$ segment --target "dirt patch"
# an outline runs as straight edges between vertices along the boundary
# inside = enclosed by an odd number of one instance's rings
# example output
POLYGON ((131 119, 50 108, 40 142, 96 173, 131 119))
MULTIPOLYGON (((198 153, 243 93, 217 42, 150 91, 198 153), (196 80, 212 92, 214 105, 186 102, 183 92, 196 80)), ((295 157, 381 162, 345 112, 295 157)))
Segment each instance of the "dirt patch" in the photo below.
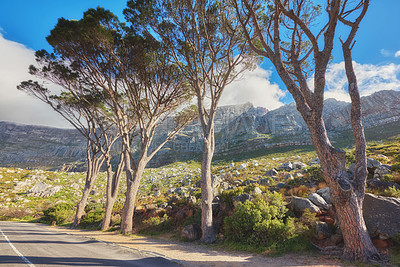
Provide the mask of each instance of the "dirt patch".
POLYGON ((47 227, 51 230, 64 233, 83 236, 105 242, 109 242, 136 250, 142 252, 164 257, 175 261, 185 266, 205 266, 226 267, 259 266, 328 266, 350 266, 347 264, 343 264, 337 259, 327 256, 307 256, 295 254, 290 254, 280 257, 269 257, 261 255, 241 252, 229 252, 212 249, 206 246, 187 242, 180 242, 168 240, 162 240, 138 236, 124 236, 114 232, 107 232, 70 229, 61 227, 47 227))

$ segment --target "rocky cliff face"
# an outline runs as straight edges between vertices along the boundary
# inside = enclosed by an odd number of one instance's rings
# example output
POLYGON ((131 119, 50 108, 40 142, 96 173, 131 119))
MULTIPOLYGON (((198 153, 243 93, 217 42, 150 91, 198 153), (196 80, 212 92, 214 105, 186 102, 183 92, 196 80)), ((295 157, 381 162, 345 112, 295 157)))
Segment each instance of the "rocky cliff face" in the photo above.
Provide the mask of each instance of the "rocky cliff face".
MULTIPOLYGON (((249 103, 241 105, 226 106, 218 108, 215 120, 216 154, 231 154, 278 146, 311 144, 307 127, 301 116, 298 112, 294 103, 286 105, 272 111, 268 111, 263 108, 255 108, 249 103)), ((20 166, 24 167, 49 166, 59 166, 69 162, 81 161, 85 159, 85 140, 77 131, 35 126, 18 125, 4 122, 0 122, 0 166, 20 166)), ((362 98, 363 118, 363 125, 367 128, 392 122, 400 121, 400 91, 381 91, 362 98)), ((160 151, 152 164, 159 164, 185 158, 191 158, 195 154, 201 153, 202 147, 202 131, 199 121, 194 121, 160 151)), ((333 99, 326 100, 323 114, 328 132, 334 134, 351 128, 350 119, 351 104, 333 99)), ((166 135, 173 122, 172 117, 160 128, 159 137, 166 135)))
POLYGON ((76 130, 62 129, 47 127, 14 124, 5 122, 0 122, 0 162, 1 166, 41 167, 56 166, 62 165, 66 162, 85 160, 85 140, 76 130))

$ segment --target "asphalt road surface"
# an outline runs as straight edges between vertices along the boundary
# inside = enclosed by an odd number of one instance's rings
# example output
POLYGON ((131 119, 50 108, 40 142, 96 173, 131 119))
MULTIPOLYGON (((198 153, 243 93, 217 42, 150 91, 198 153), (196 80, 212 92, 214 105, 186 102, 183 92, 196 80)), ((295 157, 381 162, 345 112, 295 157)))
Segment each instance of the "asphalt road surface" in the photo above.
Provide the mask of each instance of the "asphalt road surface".
POLYGON ((83 237, 75 236, 52 231, 42 225, 28 223, 10 222, 0 221, 0 266, 85 266, 123 266, 158 267, 181 266, 178 264, 167 260, 163 258, 142 253, 126 248, 93 240, 83 237))

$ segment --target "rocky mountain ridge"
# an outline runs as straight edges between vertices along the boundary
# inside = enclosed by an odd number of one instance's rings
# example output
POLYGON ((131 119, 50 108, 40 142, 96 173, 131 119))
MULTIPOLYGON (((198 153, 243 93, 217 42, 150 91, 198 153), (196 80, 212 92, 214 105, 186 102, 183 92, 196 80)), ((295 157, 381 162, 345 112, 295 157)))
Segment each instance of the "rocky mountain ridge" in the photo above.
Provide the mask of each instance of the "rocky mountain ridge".
MULTIPOLYGON (((244 104, 220 107, 215 118, 216 148, 217 155, 226 155, 279 146, 298 145, 311 145, 307 127, 294 103, 289 104, 270 111, 260 107, 255 107, 249 103, 244 104)), ((74 129, 61 129, 38 126, 21 125, 5 122, 0 122, 0 166, 35 167, 59 167, 66 163, 81 161, 85 161, 85 139, 74 129)), ((393 122, 400 121, 400 91, 380 91, 362 98, 363 118, 364 127, 368 128, 393 122)), ((198 121, 194 121, 160 151, 153 162, 154 166, 177 160, 192 159, 194 155, 200 155, 202 148, 202 135, 201 126, 198 121)), ((333 135, 351 128, 350 117, 351 103, 329 99, 324 102, 324 120, 329 134, 333 135)), ((158 136, 162 137, 167 133, 171 125, 172 119, 165 122, 160 129, 158 136)))

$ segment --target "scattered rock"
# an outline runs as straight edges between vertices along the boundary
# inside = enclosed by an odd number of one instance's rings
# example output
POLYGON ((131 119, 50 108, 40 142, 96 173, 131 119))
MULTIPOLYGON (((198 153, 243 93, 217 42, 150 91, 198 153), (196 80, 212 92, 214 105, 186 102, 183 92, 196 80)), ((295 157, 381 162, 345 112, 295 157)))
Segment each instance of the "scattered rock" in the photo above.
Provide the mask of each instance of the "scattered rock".
POLYGON ((325 209, 326 210, 330 209, 328 204, 324 199, 323 197, 316 193, 311 193, 308 197, 311 201, 313 203, 317 206, 325 209))
POLYGON ((187 240, 193 241, 198 240, 200 239, 202 235, 202 231, 200 225, 198 224, 191 224, 184 227, 181 233, 181 237, 187 240))
POLYGON ((280 165, 278 169, 280 170, 289 171, 295 170, 294 169, 294 168, 291 162, 289 162, 281 164, 281 167, 280 165))
POLYGON ((393 182, 381 180, 376 179, 372 179, 372 180, 367 181, 368 187, 371 188, 387 189, 391 187, 395 187, 396 189, 400 189, 400 188, 399 184, 393 182))
POLYGON ((326 188, 322 188, 318 190, 317 189, 317 194, 318 194, 325 200, 327 204, 331 204, 333 203, 332 200, 330 193, 330 191, 329 187, 324 187, 326 188))
POLYGON ((263 186, 269 186, 270 184, 270 180, 266 178, 261 178, 258 183, 263 186))
POLYGON ((308 199, 306 198, 299 197, 293 196, 291 200, 291 205, 294 211, 299 212, 303 212, 307 209, 309 209, 311 212, 318 213, 320 212, 320 209, 308 199))
POLYGON ((375 159, 373 158, 367 158, 367 168, 369 172, 369 173, 373 174, 375 170, 381 166, 381 163, 375 159))
POLYGON ((241 193, 243 194, 240 194, 232 198, 232 201, 235 208, 239 203, 243 203, 247 200, 251 200, 254 198, 249 194, 245 193, 241 193))
POLYGON ((294 178, 292 174, 288 173, 289 174, 286 174, 284 178, 286 179, 284 180, 293 180, 294 178))
POLYGON ((294 169, 298 170, 306 168, 308 166, 304 163, 299 161, 295 162, 293 162, 292 165, 294 169))
POLYGON ((384 177, 384 175, 389 174, 391 173, 390 169, 389 169, 383 165, 381 165, 381 166, 375 169, 373 178, 376 179, 383 179, 384 177))
POLYGON ((191 196, 187 197, 187 204, 190 206, 192 206, 196 204, 197 200, 195 196, 191 196))
POLYGON ((320 164, 320 162, 319 158, 315 158, 311 160, 309 164, 310 165, 315 165, 320 164))
POLYGON ((42 193, 44 191, 48 188, 48 185, 46 183, 42 182, 39 182, 37 183, 29 190, 27 192, 28 195, 31 194, 33 195, 42 193))
POLYGON ((262 190, 258 187, 256 187, 253 191, 252 193, 255 194, 262 194, 262 190))
POLYGON ((278 175, 278 172, 274 169, 272 169, 268 171, 265 173, 265 176, 272 177, 278 175))
POLYGON ((386 236, 390 238, 400 233, 400 199, 391 197, 376 196, 372 194, 366 193, 363 204, 364 219, 368 230, 370 234, 375 235, 381 235, 386 236))
POLYGON ((281 189, 285 187, 287 185, 285 183, 281 182, 277 184, 276 187, 277 189, 281 189))
POLYGON ((323 222, 318 222, 318 220, 315 224, 315 229, 317 237, 320 240, 324 239, 329 238, 333 235, 333 232, 331 228, 328 224, 329 223, 323 222))

